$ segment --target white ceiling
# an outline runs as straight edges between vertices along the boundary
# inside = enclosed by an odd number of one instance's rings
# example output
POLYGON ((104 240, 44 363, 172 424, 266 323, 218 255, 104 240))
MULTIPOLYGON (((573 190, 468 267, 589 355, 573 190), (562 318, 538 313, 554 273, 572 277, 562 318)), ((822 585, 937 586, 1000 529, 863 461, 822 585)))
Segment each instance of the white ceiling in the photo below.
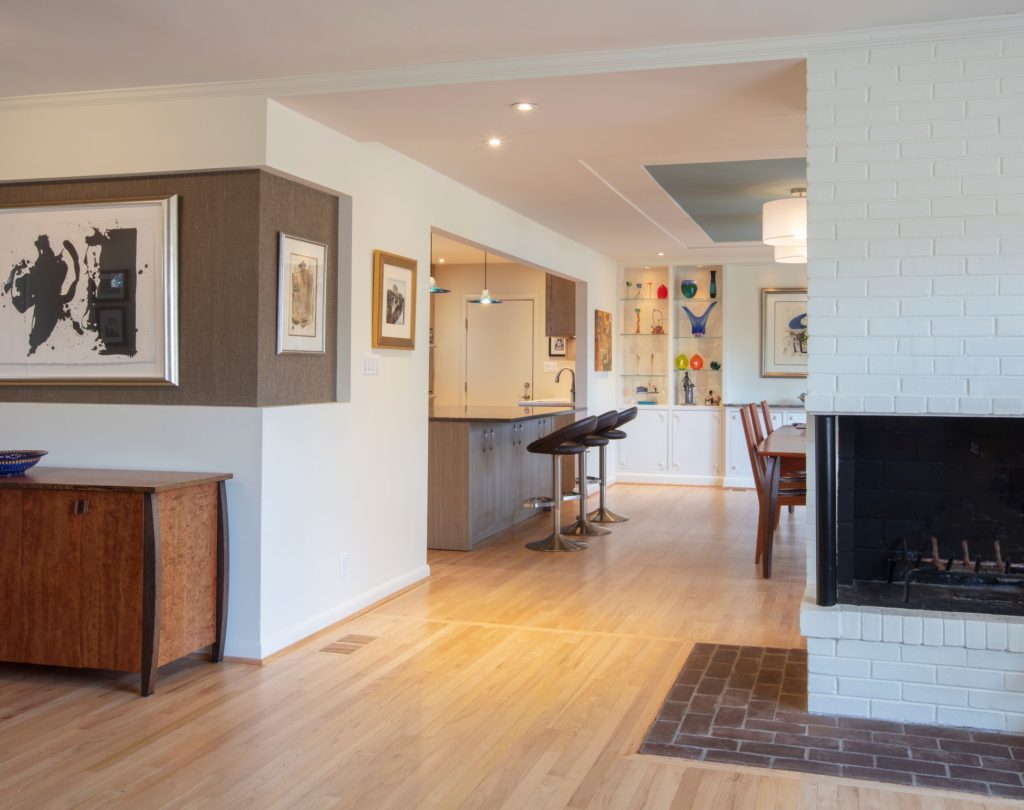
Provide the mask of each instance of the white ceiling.
POLYGON ((803 157, 806 137, 804 68, 799 60, 637 70, 631 54, 597 58, 595 64, 622 64, 624 72, 588 73, 570 67, 586 52, 808 35, 1021 12, 1023 0, 860 0, 856 4, 813 0, 720 0, 716 3, 679 0, 521 0, 503 4, 464 0, 375 0, 304 0, 300 4, 273 0, 45 0, 4 0, 0 7, 0 97, 174 84, 311 77, 275 86, 280 101, 357 139, 385 144, 550 227, 623 262, 643 265, 663 261, 709 263, 771 259, 769 250, 759 243, 715 244, 645 171, 644 165, 724 162, 803 157), (544 57, 562 69, 532 72, 512 69, 514 58, 544 57), (529 116, 513 112, 508 105, 523 98, 541 105, 529 116), (484 145, 493 134, 506 140, 499 150, 484 145), (405 67, 400 81, 385 69, 405 67), (446 72, 460 77, 451 84, 438 77, 446 72), (382 89, 334 92, 345 87, 382 89), (514 75, 546 77, 493 80, 514 75))
MULTIPOLYGON (((434 232, 431 239, 431 264, 454 265, 483 265, 485 249, 467 242, 451 238, 439 232, 434 232)), ((493 253, 489 248, 486 252, 488 264, 511 264, 517 262, 500 254, 493 253)))
POLYGON ((281 102, 359 140, 381 142, 574 239, 625 262, 651 263, 660 251, 673 260, 713 263, 727 251, 730 258, 771 259, 765 246, 743 247, 713 242, 649 175, 644 165, 803 157, 805 153, 805 69, 802 61, 783 61, 342 93, 286 98, 281 102), (528 115, 514 111, 509 104, 527 98, 540 106, 528 115), (494 134, 505 142, 496 150, 484 142, 494 134))
POLYGON ((837 32, 856 29, 1020 12, 1022 0, 860 0, 853 2, 810 0, 719 0, 715 3, 671 0, 517 0, 498 4, 471 0, 374 0, 304 0, 295 3, 278 0, 5 0, 0 6, 0 96, 152 85, 252 79, 462 61, 837 32))

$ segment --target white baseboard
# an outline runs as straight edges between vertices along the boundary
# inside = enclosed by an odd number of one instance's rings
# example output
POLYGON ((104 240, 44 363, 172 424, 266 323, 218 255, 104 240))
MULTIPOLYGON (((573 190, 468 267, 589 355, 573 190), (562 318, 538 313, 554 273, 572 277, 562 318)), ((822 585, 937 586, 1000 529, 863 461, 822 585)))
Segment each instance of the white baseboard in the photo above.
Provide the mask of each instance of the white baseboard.
POLYGON ((618 471, 617 476, 617 483, 624 483, 684 485, 691 486, 722 486, 722 478, 718 476, 703 476, 683 475, 667 473, 643 473, 618 471))
POLYGON ((726 477, 723 481, 723 487, 727 488, 746 489, 754 489, 754 483, 752 478, 748 476, 734 476, 730 477, 726 477))
MULTIPOLYGON (((259 652, 254 655, 243 652, 236 652, 234 647, 229 647, 228 651, 232 656, 248 658, 264 659, 283 649, 384 599, 400 590, 429 577, 430 573, 430 565, 423 565, 363 593, 356 597, 291 626, 268 639, 262 641, 259 652)), ((246 651, 249 645, 240 645, 246 651)))

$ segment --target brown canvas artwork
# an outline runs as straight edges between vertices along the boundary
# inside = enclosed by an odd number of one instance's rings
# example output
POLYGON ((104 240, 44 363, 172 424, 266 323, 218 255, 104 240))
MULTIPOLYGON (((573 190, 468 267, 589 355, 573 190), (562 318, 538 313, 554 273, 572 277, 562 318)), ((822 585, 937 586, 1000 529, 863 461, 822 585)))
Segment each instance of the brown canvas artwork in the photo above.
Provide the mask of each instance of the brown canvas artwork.
POLYGON ((595 371, 602 372, 610 372, 612 368, 612 350, 613 342, 611 313, 595 309, 595 371))

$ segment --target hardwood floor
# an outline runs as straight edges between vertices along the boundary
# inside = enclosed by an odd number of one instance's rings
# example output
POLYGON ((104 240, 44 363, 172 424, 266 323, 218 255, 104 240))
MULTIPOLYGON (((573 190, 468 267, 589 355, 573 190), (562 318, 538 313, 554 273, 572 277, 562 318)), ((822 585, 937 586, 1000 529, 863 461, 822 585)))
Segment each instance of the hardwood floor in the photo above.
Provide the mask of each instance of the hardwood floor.
POLYGON ((783 516, 772 581, 761 580, 753 561, 757 501, 753 493, 710 489, 619 485, 611 493, 612 506, 633 519, 580 553, 540 555, 521 546, 547 532, 544 516, 526 522, 470 553, 431 552, 431 580, 260 667, 242 664, 214 666, 194 658, 161 670, 159 693, 143 701, 135 695, 136 677, 0 664, 0 805, 10 807, 416 808, 696 808, 820 808, 842 810, 975 810, 1008 804, 829 778, 703 764, 636 754, 639 743, 694 641, 799 647, 798 604, 804 589, 803 510, 783 516), (373 638, 346 655, 318 651, 351 633, 373 638))

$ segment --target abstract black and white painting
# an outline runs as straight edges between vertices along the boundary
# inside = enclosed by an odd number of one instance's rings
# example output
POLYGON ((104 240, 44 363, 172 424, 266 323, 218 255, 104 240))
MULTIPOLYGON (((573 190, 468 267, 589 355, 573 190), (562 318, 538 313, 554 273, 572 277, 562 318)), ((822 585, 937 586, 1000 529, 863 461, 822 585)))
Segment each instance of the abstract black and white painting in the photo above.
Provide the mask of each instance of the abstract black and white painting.
POLYGON ((0 208, 0 383, 177 383, 177 196, 162 199, 0 208))
POLYGON ((279 237, 279 256, 277 353, 324 353, 326 344, 326 279, 327 245, 282 234, 279 237))

